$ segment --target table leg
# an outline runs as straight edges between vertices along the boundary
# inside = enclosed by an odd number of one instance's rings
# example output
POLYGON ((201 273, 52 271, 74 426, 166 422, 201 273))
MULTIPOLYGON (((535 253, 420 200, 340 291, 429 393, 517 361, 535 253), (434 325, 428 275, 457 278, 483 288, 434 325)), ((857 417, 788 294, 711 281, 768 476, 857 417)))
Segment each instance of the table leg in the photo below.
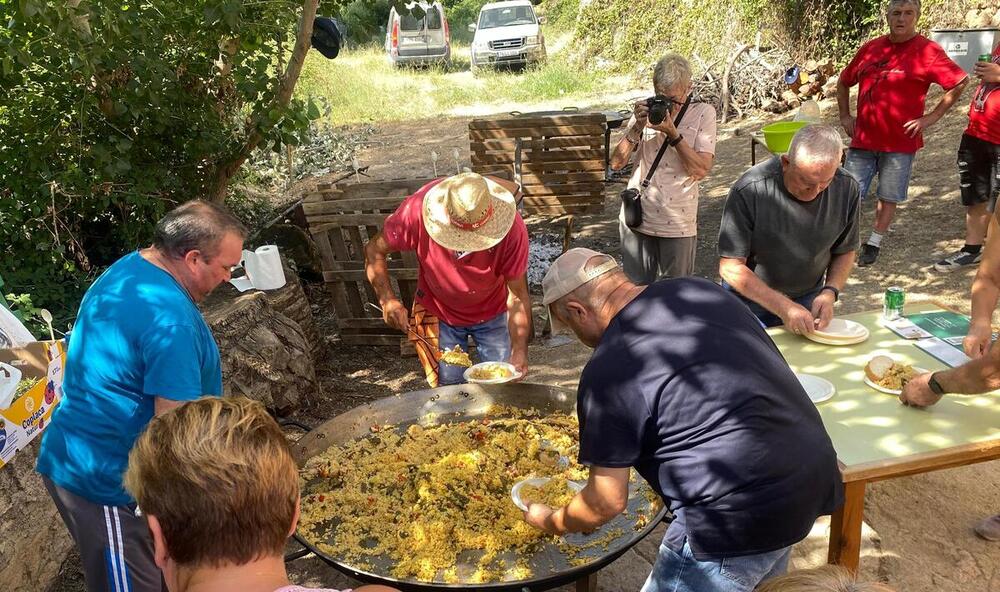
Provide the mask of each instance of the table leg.
POLYGON ((845 503, 832 517, 831 524, 831 531, 828 554, 828 563, 842 566, 847 568, 853 572, 857 572, 860 556, 862 525, 866 482, 862 481, 845 483, 845 503))
POLYGON ((597 592, 597 572, 585 576, 576 581, 576 592, 597 592))
POLYGON ((610 150, 611 128, 606 126, 605 135, 605 181, 610 181, 613 170, 612 172, 610 165, 610 150))
POLYGON ((751 155, 751 166, 754 166, 756 163, 756 143, 751 135, 750 141, 751 155))

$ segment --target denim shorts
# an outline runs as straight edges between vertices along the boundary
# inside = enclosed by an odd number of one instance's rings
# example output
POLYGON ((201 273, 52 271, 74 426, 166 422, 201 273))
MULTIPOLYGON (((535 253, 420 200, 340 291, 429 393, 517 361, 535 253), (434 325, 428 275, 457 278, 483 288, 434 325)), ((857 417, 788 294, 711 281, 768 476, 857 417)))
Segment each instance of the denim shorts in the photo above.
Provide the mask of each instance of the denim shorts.
POLYGON ((679 554, 665 544, 661 544, 653 569, 640 592, 752 592, 759 583, 786 573, 792 547, 787 547, 774 551, 753 555, 712 560, 696 560, 686 540, 679 554))
POLYGON ((889 152, 879 152, 852 148, 847 151, 844 167, 859 182, 861 199, 865 199, 876 175, 878 176, 878 182, 876 195, 879 200, 894 203, 906 202, 912 166, 915 154, 911 153, 889 152))

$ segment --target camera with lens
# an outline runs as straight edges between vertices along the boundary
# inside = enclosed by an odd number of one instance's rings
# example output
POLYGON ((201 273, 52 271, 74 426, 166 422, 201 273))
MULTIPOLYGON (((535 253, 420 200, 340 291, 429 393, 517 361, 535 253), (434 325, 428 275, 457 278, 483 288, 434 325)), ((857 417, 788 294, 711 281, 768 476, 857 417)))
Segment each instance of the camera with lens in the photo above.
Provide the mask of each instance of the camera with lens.
POLYGON ((648 121, 654 125, 657 125, 663 122, 670 110, 673 101, 662 95, 656 95, 646 99, 646 104, 648 108, 648 121))

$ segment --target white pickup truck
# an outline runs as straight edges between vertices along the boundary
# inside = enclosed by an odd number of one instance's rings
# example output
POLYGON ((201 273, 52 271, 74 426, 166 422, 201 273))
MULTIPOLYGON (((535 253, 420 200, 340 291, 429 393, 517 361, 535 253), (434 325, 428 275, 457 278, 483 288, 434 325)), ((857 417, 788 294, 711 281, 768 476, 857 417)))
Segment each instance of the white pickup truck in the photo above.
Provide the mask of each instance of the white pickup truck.
POLYGON ((512 0, 510 1, 489 3, 482 7, 476 23, 469 25, 469 29, 475 33, 471 48, 471 68, 473 72, 484 66, 518 65, 527 65, 544 61, 546 57, 544 38, 540 26, 544 21, 544 17, 537 17, 530 0, 512 0))

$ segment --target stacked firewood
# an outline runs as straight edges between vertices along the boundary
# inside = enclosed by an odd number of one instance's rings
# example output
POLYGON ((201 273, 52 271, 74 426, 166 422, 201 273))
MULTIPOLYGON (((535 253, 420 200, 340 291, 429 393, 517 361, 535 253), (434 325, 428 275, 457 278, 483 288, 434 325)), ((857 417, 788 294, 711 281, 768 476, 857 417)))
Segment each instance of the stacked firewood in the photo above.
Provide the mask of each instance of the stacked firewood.
POLYGON ((836 96, 837 68, 832 60, 809 60, 799 67, 799 76, 789 85, 785 80, 785 74, 794 61, 789 53, 779 48, 765 49, 748 45, 739 45, 726 59, 707 63, 695 54, 692 66, 696 73, 695 92, 699 100, 713 104, 718 112, 723 123, 734 117, 738 119, 753 111, 764 111, 782 113, 799 107, 802 101, 829 98, 836 96))
POLYGON ((832 98, 836 96, 837 78, 837 68, 832 60, 817 61, 809 59, 799 70, 798 76, 792 84, 787 84, 786 88, 781 94, 779 99, 764 107, 765 111, 782 112, 798 107, 804 101, 809 99, 818 100, 825 98, 832 98))

